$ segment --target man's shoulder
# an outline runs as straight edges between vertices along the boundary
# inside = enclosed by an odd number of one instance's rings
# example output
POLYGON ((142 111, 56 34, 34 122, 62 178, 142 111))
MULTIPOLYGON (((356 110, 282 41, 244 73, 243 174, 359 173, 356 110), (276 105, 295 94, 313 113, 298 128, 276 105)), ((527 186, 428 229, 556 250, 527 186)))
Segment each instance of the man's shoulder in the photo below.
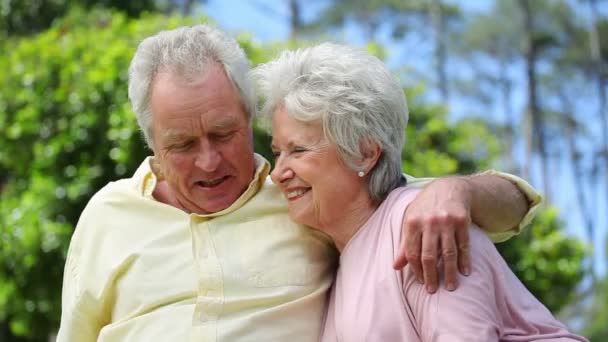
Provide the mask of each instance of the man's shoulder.
POLYGON ((88 206, 102 205, 109 202, 124 200, 128 198, 133 198, 133 196, 137 194, 134 182, 132 178, 125 178, 123 179, 116 180, 108 183, 94 194, 89 201, 88 206))
POLYGON ((272 182, 269 176, 267 176, 259 190, 253 197, 255 201, 268 207, 275 207, 279 210, 286 212, 287 208, 287 202, 278 186, 272 182))
POLYGON ((150 157, 146 157, 131 177, 128 177, 114 180, 109 182, 94 194, 89 201, 89 205, 100 205, 109 202, 134 199, 138 197, 143 197, 143 187, 147 176, 150 172, 149 161, 150 157))
POLYGON ((138 194, 133 178, 126 178, 110 182, 96 192, 89 200, 80 216, 79 225, 86 224, 97 221, 101 218, 107 218, 114 217, 115 211, 129 206, 125 204, 131 204, 143 198, 141 194, 138 194))
POLYGON ((93 243, 101 241, 105 239, 112 239, 116 237, 116 234, 123 234, 124 230, 132 226, 140 226, 133 224, 135 217, 145 211, 150 213, 150 209, 145 203, 145 198, 137 191, 132 179, 128 178, 110 182, 95 193, 90 199, 81 213, 72 238, 72 243, 93 243))

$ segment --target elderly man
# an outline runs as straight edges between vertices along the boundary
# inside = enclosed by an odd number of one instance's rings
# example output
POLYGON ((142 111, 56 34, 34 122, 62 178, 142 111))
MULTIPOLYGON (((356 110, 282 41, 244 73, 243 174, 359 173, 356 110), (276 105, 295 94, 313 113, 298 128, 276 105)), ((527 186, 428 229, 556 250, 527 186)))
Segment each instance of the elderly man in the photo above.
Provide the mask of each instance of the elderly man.
MULTIPOLYGON (((335 252, 325 236, 291 222, 287 215, 287 206, 279 191, 268 179, 269 163, 254 153, 251 123, 257 102, 248 76, 249 62, 236 41, 219 31, 206 26, 194 26, 161 33, 142 41, 130 66, 129 95, 139 124, 154 155, 146 159, 131 178, 110 183, 92 198, 83 212, 71 242, 64 274, 63 309, 58 341, 277 341, 312 341, 318 339, 325 309, 326 293, 332 282, 335 266, 335 252)), ((538 195, 517 178, 511 178, 522 190, 506 179, 510 176, 485 174, 469 178, 447 178, 430 183, 408 211, 404 226, 403 256, 394 265, 401 268, 407 259, 433 292, 436 282, 436 260, 440 249, 444 259, 446 287, 454 288, 458 250, 460 272, 467 273, 468 232, 464 228, 470 219, 496 233, 509 235, 517 231, 531 199, 534 206, 539 200, 538 195), (438 191, 445 202, 436 202, 438 191)))

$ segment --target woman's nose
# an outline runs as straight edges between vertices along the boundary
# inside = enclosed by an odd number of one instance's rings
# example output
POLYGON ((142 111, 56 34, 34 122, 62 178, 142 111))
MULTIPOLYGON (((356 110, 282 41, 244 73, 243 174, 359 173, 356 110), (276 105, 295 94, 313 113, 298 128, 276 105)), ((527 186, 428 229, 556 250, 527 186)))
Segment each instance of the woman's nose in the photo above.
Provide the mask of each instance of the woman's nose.
POLYGON ((276 184, 280 184, 289 179, 293 177, 293 172, 286 164, 280 156, 276 160, 274 169, 271 173, 271 177, 272 181, 276 184))

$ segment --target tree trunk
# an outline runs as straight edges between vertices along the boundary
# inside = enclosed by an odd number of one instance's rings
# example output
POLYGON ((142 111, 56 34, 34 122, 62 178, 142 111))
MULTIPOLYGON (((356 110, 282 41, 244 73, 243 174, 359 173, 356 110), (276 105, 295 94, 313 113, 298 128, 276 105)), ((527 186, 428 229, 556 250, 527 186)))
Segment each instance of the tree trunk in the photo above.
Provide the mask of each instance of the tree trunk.
POLYGON ((514 123, 515 121, 512 108, 511 97, 512 85, 507 73, 507 64, 504 58, 499 57, 499 65, 500 70, 499 75, 499 86, 502 97, 503 109, 504 112, 506 131, 507 129, 505 142, 508 149, 507 153, 505 166, 508 171, 516 174, 520 174, 520 171, 515 162, 515 152, 514 148, 515 134, 514 123))
MULTIPOLYGON (((605 185, 604 194, 606 203, 608 203, 608 123, 606 103, 607 103, 606 94, 606 79, 605 75, 606 71, 601 56, 601 47, 599 33, 597 27, 597 21, 598 13, 596 0, 589 0, 588 2, 591 18, 591 23, 589 32, 590 44, 590 52, 596 76, 596 87, 599 101, 598 108, 598 117, 601 124, 602 140, 600 150, 596 158, 594 158, 596 164, 595 167, 596 170, 604 170, 604 185, 605 185)), ((604 210, 604 215, 607 215, 608 210, 604 210)), ((608 221, 608 215, 604 218, 608 221)), ((592 236, 590 241, 594 240, 592 236)))
MULTIPOLYGON (((585 176, 583 171, 582 160, 582 154, 577 148, 575 140, 575 130, 578 124, 575 119, 574 111, 574 107, 568 99, 565 91, 561 91, 559 95, 562 107, 569 115, 566 120, 565 127, 565 136, 568 149, 569 160, 572 167, 573 182, 576 193, 577 202, 587 236, 588 241, 594 241, 594 226, 592 210, 590 204, 587 200, 585 185, 583 181, 585 176)), ((594 271, 595 259, 592 254, 589 259, 590 261, 592 289, 595 284, 597 279, 594 271)))
POLYGON ((299 4, 297 0, 289 0, 290 22, 290 38, 295 41, 299 38, 301 27, 301 13, 299 4))
POLYGON ((182 15, 186 16, 188 15, 192 15, 192 11, 193 11, 195 0, 185 0, 183 5, 182 8, 182 15))
POLYGON ((443 11, 441 0, 433 0, 430 7, 430 11, 435 35, 435 50, 434 48, 437 76, 437 80, 442 100, 445 104, 449 100, 447 69, 447 56, 445 24, 445 17, 443 11))
POLYGON ((529 169, 533 151, 537 149, 540 155, 543 191, 548 203, 550 201, 550 196, 548 184, 547 155, 544 132, 543 122, 538 102, 537 94, 536 61, 538 57, 538 48, 534 40, 533 33, 533 15, 530 8, 528 0, 520 0, 519 4, 523 13, 524 21, 524 50, 526 65, 527 93, 528 102, 527 117, 527 122, 529 126, 527 128, 527 148, 526 152, 528 165, 525 166, 529 169))

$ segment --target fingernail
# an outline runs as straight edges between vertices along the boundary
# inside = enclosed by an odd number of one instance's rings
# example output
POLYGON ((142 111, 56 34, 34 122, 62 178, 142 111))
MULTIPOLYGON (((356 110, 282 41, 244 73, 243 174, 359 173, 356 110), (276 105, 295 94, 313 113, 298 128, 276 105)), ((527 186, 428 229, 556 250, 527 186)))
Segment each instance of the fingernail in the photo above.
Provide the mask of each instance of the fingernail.
POLYGON ((449 291, 454 291, 456 287, 454 283, 447 283, 446 285, 446 289, 449 291))
POLYGON ((424 282, 423 278, 417 278, 417 280, 420 284, 424 284, 424 282))
POLYGON ((435 287, 428 285, 426 286, 427 292, 432 293, 436 292, 435 291, 435 287))
POLYGON ((464 275, 466 276, 470 275, 470 269, 469 267, 465 267, 464 270, 464 275))

